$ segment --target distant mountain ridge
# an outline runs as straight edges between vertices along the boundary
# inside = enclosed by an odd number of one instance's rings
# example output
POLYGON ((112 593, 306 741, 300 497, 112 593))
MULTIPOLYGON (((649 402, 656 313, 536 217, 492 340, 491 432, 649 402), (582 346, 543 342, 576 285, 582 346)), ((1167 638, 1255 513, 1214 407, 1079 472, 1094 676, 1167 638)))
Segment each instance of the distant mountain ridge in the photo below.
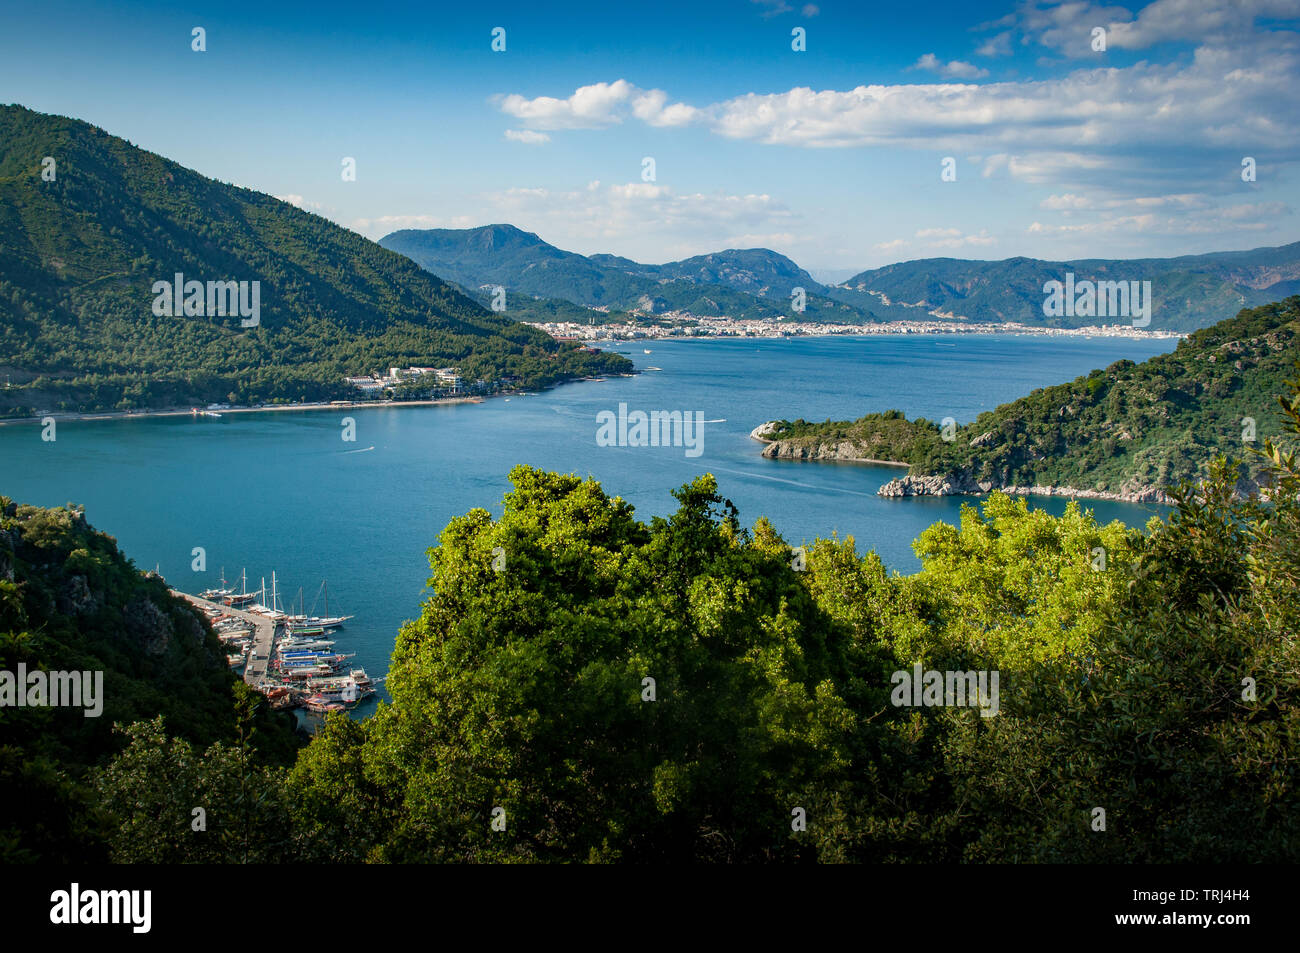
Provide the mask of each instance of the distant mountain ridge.
POLYGON ((504 223, 469 229, 400 230, 380 238, 380 245, 405 255, 438 276, 471 290, 494 286, 538 299, 560 299, 585 307, 620 312, 635 310, 649 315, 681 310, 695 315, 855 324, 875 320, 871 310, 856 303, 832 299, 823 285, 788 258, 766 249, 729 250, 661 265, 648 265, 612 255, 585 256, 559 249, 534 234, 504 223), (806 308, 801 312, 794 311, 792 291, 804 288, 806 308))
POLYGON ((701 315, 835 322, 963 320, 974 324, 1007 323, 1063 328, 1131 322, 1131 317, 1043 314, 1044 285, 1073 273, 1078 280, 1151 281, 1153 302, 1150 330, 1187 332, 1213 324, 1224 314, 1272 302, 1300 291, 1300 244, 1161 259, 1049 261, 1022 257, 993 262, 932 257, 860 272, 839 284, 825 284, 785 255, 764 248, 728 249, 657 266, 610 254, 582 255, 557 248, 537 235, 504 223, 468 229, 401 230, 379 239, 383 246, 405 254, 430 271, 471 291, 498 284, 513 293, 617 312, 636 310, 649 315, 679 309, 701 315), (795 288, 804 288, 809 305, 801 315, 792 312, 791 295, 795 288))
POLYGON ((1043 315, 1044 283, 1063 280, 1068 272, 1080 280, 1151 281, 1153 304, 1150 329, 1186 332, 1213 325, 1223 314, 1266 304, 1300 292, 1300 242, 1282 246, 1177 257, 1124 260, 1086 259, 1055 262, 1021 257, 998 261, 975 261, 945 258, 921 259, 865 271, 826 291, 830 297, 867 307, 889 320, 913 319, 939 312, 978 322, 1013 322, 1050 327, 1073 327, 1116 322, 1114 318, 1070 317, 1049 318, 1043 315))

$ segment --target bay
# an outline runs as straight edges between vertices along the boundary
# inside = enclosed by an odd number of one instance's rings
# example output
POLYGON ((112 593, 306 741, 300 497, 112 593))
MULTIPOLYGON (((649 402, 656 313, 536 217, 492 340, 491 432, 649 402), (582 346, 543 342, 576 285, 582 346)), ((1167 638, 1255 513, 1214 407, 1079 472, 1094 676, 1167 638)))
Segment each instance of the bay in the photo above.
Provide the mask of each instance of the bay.
MULTIPOLYGON (((42 506, 83 503, 91 524, 115 537, 140 569, 158 569, 174 587, 196 593, 247 570, 251 588, 275 572, 285 602, 304 590, 308 610, 322 579, 329 579, 330 610, 356 615, 337 638, 372 674, 385 671, 399 625, 418 615, 429 572, 426 553, 451 518, 479 506, 499 516, 511 466, 519 463, 592 477, 634 505, 641 520, 675 511, 670 490, 711 471, 747 526, 764 514, 793 546, 835 533, 854 536, 860 552, 873 548, 891 568, 908 573, 919 567, 910 544, 930 523, 957 520, 965 498, 883 499, 874 494, 902 468, 764 460, 748 432, 768 418, 847 419, 890 408, 938 421, 949 415, 962 424, 1004 402, 1125 358, 1137 361, 1173 349, 1176 340, 1005 335, 884 335, 847 337, 623 342, 609 347, 630 357, 643 372, 633 377, 574 383, 536 394, 457 405, 357 409, 59 422, 56 442, 42 442, 38 426, 0 426, 0 494, 42 506), (631 410, 700 412, 705 421, 701 455, 690 458, 683 447, 598 447, 596 415, 622 404, 631 410), (205 549, 207 572, 191 571, 194 547, 205 549), (343 441, 345 416, 355 420, 355 442, 343 441)), ((1163 507, 1089 500, 1097 518, 1141 526, 1163 507)), ((1030 504, 1060 514, 1065 499, 1033 498, 1030 504)))

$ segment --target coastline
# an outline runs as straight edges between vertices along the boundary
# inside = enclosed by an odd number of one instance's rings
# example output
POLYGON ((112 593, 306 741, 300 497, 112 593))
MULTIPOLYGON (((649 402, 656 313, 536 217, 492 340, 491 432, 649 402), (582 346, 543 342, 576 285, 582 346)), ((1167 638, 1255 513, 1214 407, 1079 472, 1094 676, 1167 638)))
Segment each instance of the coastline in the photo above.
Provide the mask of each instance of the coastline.
MULTIPOLYGON (((234 406, 213 411, 222 415, 231 414, 275 412, 371 409, 395 407, 433 406, 484 402, 488 398, 471 396, 450 398, 401 401, 364 401, 327 403, 295 404, 255 407, 242 407, 234 406)), ((199 408, 196 415, 193 408, 165 408, 133 411, 118 411, 99 413, 53 413, 46 415, 57 422, 113 420, 164 417, 203 416, 207 408, 199 408)), ((0 427, 11 425, 39 424, 45 417, 0 418, 0 427)), ((523 392, 510 392, 507 396, 523 392)))
MULTIPOLYGON (((1144 487, 1126 491, 1083 490, 1061 485, 995 486, 991 481, 977 482, 963 475, 906 475, 888 481, 878 489, 877 496, 899 499, 915 497, 982 496, 997 492, 1018 496, 1055 496, 1073 499, 1092 499, 1137 504, 1172 505, 1166 493, 1157 487, 1144 487)), ((754 428, 749 437, 765 444, 761 457, 804 463, 846 463, 911 468, 909 463, 851 456, 843 448, 852 446, 847 442, 832 446, 830 453, 823 453, 824 443, 814 447, 794 446, 768 437, 773 421, 768 421, 754 428), (782 452, 791 449, 799 452, 782 452)))
POLYGON ((826 444, 819 444, 812 448, 792 444, 785 441, 771 439, 766 435, 775 421, 768 421, 753 429, 748 436, 767 445, 760 455, 768 459, 777 459, 798 462, 845 463, 909 468, 910 464, 905 462, 848 455, 841 449, 851 445, 847 442, 835 446, 830 453, 821 453, 826 444), (800 452, 785 452, 792 449, 800 452))
POLYGON ((1084 490, 1062 485, 1000 486, 989 481, 975 482, 963 476, 909 475, 889 481, 876 492, 879 497, 899 499, 927 496, 937 497, 952 496, 986 496, 994 491, 1013 496, 1040 496, 1084 500, 1096 500, 1145 505, 1173 505, 1165 491, 1156 487, 1143 487, 1125 491, 1084 490))
POLYGON ((703 332, 681 333, 682 327, 649 326, 630 328, 623 326, 592 326, 558 323, 522 322, 546 332, 557 339, 581 341, 591 345, 641 344, 651 342, 702 340, 776 340, 798 338, 909 336, 1015 335, 1024 336, 1095 338, 1121 338, 1135 340, 1185 339, 1191 332, 1150 330, 1121 324, 1075 328, 1046 328, 1009 322, 992 324, 973 324, 953 322, 915 322, 854 325, 819 324, 774 326, 761 323, 706 324, 703 332))

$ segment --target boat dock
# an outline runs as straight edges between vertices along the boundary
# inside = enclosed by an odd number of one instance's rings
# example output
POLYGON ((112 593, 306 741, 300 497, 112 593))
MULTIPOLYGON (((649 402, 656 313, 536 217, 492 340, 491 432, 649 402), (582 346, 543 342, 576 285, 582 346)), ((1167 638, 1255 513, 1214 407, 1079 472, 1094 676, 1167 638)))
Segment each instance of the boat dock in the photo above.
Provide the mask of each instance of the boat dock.
POLYGON ((245 584, 239 594, 226 587, 223 569, 222 588, 206 590, 197 596, 171 589, 171 593, 203 612, 225 648, 227 660, 233 670, 243 669, 243 681, 266 697, 273 711, 304 708, 309 712, 322 714, 353 709, 364 699, 374 696, 384 676, 370 677, 362 667, 351 668, 348 663, 356 654, 336 650, 332 632, 351 619, 351 615, 329 616, 327 585, 323 581, 317 597, 324 596, 326 616, 308 615, 305 609, 296 616, 280 611, 275 572, 271 575, 270 606, 267 605, 265 580, 256 594, 248 592, 245 584), (236 602, 251 602, 248 609, 235 608, 236 602))
POLYGON ((272 654, 272 649, 280 627, 277 623, 261 615, 207 600, 173 589, 172 594, 182 598, 196 606, 218 610, 222 613, 240 618, 252 625, 254 634, 252 646, 243 674, 244 682, 256 688, 265 679, 272 654))

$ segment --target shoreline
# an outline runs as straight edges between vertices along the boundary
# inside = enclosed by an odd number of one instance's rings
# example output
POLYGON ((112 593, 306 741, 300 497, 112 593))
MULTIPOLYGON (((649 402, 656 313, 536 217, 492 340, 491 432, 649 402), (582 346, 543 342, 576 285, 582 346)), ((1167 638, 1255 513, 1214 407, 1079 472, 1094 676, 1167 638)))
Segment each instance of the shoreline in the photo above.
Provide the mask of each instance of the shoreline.
MULTIPOLYGON (((768 456, 765 449, 760 455, 767 459, 799 463, 843 463, 910 468, 910 464, 904 462, 872 458, 828 456, 797 457, 776 455, 768 456)), ((770 432, 768 428, 776 421, 768 421, 750 430, 750 438, 761 442, 770 447, 775 444, 780 445, 782 441, 770 438, 766 434, 770 432)))
POLYGON ((1010 497, 1060 497, 1064 499, 1099 499, 1103 502, 1114 503, 1127 503, 1133 506, 1174 506, 1163 490, 1156 488, 1147 489, 1161 495, 1161 499, 1143 499, 1145 493, 1137 494, 1120 493, 1114 490, 1077 490, 1070 486, 992 486, 988 489, 954 490, 947 493, 883 493, 884 485, 875 494, 888 499, 917 499, 921 497, 986 497, 993 493, 1004 493, 1010 497))
MULTIPOLYGON (((1149 486, 1138 492, 1083 490, 1061 485, 999 486, 971 482, 958 476, 934 474, 914 475, 910 473, 887 481, 877 491, 876 495, 888 499, 964 496, 985 497, 996 491, 1013 496, 1039 496, 1086 500, 1090 499, 1141 505, 1172 506, 1165 490, 1149 486)), ((911 468, 907 463, 870 458, 829 456, 768 456, 766 449, 759 455, 765 459, 805 464, 831 464, 842 463, 911 468)), ((769 428, 775 421, 768 421, 754 428, 749 436, 769 447, 782 442, 768 437, 769 428)))
POLYGON ((947 327, 928 326, 923 328, 863 325, 852 325, 807 332, 795 331, 780 332, 762 328, 733 333, 677 334, 645 333, 664 330, 653 326, 637 329, 642 335, 637 337, 575 337, 576 332, 588 330, 587 326, 564 328, 525 322, 559 339, 573 337, 589 345, 643 344, 651 342, 745 340, 778 340, 800 338, 866 338, 904 336, 909 337, 1002 335, 1091 339, 1104 338, 1135 340, 1155 340, 1184 339, 1194 332, 1178 331, 1153 331, 1120 325, 1077 328, 1037 328, 1028 326, 954 325, 947 327))
MULTIPOLYGON (((396 407, 433 406, 482 403, 489 397, 464 397, 401 401, 366 401, 280 405, 257 407, 242 407, 236 406, 209 411, 205 408, 199 408, 197 414, 193 408, 172 408, 94 413, 53 413, 46 415, 57 422, 74 422, 187 416, 202 417, 205 413, 230 414, 277 412, 373 409, 396 407)), ((0 418, 0 427, 11 425, 40 424, 44 417, 0 418)), ((503 396, 513 396, 521 392, 510 392, 503 396)))
POLYGON ((804 464, 833 464, 840 463, 909 468, 911 465, 905 462, 885 460, 872 458, 850 457, 801 458, 778 456, 772 456, 765 459, 804 464))

